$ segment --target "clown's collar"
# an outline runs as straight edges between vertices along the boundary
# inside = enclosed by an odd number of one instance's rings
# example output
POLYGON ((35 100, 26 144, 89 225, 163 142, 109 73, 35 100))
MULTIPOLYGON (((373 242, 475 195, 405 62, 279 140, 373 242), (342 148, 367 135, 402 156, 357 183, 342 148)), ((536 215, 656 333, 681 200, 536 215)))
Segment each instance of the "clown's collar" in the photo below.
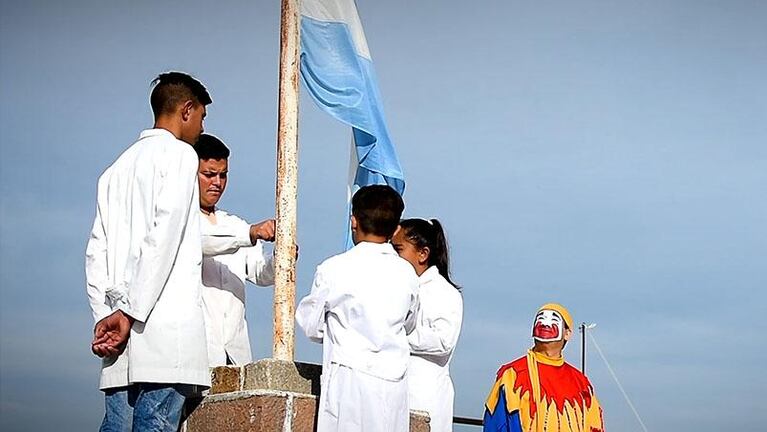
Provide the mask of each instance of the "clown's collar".
POLYGON ((559 358, 550 357, 543 353, 534 351, 533 349, 529 350, 535 355, 536 362, 543 364, 554 366, 562 366, 564 363, 564 356, 557 357, 559 358))

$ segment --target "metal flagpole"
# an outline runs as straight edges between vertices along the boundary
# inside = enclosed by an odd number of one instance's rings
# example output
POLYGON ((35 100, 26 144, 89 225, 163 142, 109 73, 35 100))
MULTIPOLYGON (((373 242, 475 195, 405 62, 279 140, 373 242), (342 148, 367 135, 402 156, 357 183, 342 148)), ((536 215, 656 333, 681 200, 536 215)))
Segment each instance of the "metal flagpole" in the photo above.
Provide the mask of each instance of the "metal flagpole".
POLYGON ((294 332, 295 294, 297 173, 298 131, 299 36, 300 20, 300 0, 281 0, 281 21, 279 83, 279 104, 277 152, 276 209, 275 276, 273 336, 273 358, 278 360, 293 361, 294 355, 294 332))

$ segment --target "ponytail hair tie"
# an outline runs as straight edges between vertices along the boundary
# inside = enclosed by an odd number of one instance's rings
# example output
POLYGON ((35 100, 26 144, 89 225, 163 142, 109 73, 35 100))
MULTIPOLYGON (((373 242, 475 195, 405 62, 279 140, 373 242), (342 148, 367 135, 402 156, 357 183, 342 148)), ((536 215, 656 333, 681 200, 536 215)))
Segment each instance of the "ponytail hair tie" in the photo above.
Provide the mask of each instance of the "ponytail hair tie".
POLYGON ((431 226, 433 226, 434 225, 432 221, 432 220, 436 218, 416 218, 422 220, 426 222, 431 226))

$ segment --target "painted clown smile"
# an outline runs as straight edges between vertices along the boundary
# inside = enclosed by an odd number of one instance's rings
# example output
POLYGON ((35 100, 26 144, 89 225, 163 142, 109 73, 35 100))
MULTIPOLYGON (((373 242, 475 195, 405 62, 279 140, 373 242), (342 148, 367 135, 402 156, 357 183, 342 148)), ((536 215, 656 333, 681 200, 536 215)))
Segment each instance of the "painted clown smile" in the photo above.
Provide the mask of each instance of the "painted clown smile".
POLYGON ((563 327, 563 320, 558 312, 550 310, 543 310, 537 314, 533 326, 532 335, 534 339, 543 342, 550 342, 562 340, 564 334, 563 327))
POLYGON ((534 336, 546 339, 557 339, 559 334, 559 327, 555 325, 552 326, 540 323, 536 323, 534 331, 533 330, 534 336))

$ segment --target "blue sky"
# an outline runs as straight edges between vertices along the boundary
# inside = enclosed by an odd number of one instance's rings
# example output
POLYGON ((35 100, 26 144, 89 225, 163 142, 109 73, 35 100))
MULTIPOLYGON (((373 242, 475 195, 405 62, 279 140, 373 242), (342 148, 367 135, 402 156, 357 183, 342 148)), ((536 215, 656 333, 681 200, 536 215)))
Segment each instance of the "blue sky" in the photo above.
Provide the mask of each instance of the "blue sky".
MULTIPOLYGON (((763 372, 767 270, 767 82, 767 4, 759 1, 659 1, 575 2, 359 0, 359 8, 378 75, 390 129, 407 177, 406 215, 441 218, 449 233, 455 279, 465 287, 465 323, 452 369, 456 390, 456 414, 479 417, 497 366, 518 357, 529 345, 529 324, 537 306, 552 299, 566 304, 577 321, 598 322, 594 333, 650 430, 755 431, 764 427, 760 414, 767 377, 763 372)), ((132 1, 2 1, 0 20, 0 430, 96 429, 104 409, 97 385, 99 361, 88 352, 92 323, 84 292, 83 251, 94 213, 95 183, 102 170, 152 122, 148 102, 149 81, 161 71, 176 69, 192 72, 207 84, 214 98, 205 127, 232 147, 230 184, 221 206, 254 221, 274 213, 274 192, 279 2, 132 1)), ((343 237, 349 130, 323 114, 304 94, 301 104, 298 295, 307 294, 316 263, 340 250, 343 237)), ((591 351, 588 372, 602 401, 608 430, 641 431, 602 362, 591 351)), ((271 291, 255 288, 249 292, 248 313, 256 358, 271 355, 271 291)), ((320 349, 297 337, 297 360, 319 362, 320 349)), ((577 365, 579 348, 573 343, 565 353, 577 365)))

